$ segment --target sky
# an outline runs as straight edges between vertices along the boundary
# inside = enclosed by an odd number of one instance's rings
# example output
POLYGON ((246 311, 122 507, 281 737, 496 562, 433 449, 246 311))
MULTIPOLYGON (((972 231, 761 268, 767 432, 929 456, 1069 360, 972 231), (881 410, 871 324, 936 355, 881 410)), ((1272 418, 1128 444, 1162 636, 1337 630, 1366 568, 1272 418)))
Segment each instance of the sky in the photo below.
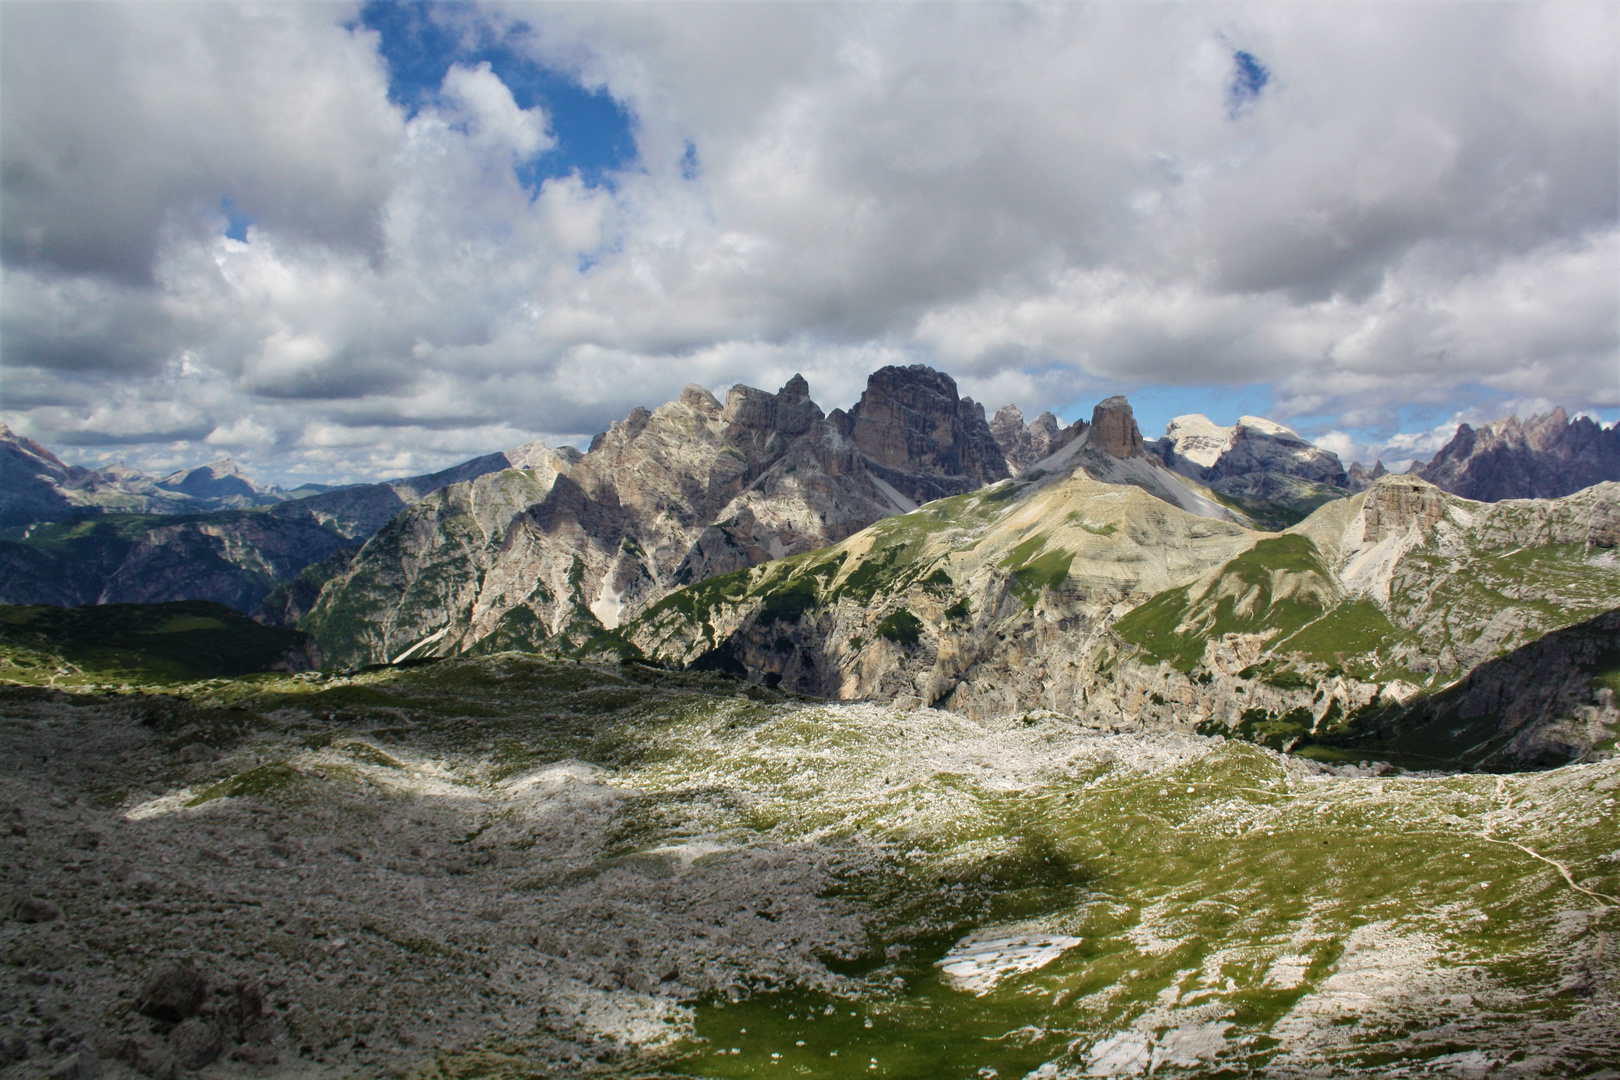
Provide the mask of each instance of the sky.
POLYGON ((1199 411, 1224 424, 1250 413, 1288 424, 1349 460, 1426 458, 1463 422, 1563 407, 1611 422, 1620 416, 1620 9, 1611 3, 583 4, 13 2, 0 5, 0 419, 73 461, 165 471, 230 455, 267 482, 355 481, 418 473, 535 439, 579 444, 638 405, 657 406, 694 381, 721 393, 736 381, 773 390, 800 371, 823 409, 849 406, 878 366, 922 362, 948 372, 975 401, 1074 420, 1111 393, 1129 394, 1149 439, 1174 415, 1199 411))

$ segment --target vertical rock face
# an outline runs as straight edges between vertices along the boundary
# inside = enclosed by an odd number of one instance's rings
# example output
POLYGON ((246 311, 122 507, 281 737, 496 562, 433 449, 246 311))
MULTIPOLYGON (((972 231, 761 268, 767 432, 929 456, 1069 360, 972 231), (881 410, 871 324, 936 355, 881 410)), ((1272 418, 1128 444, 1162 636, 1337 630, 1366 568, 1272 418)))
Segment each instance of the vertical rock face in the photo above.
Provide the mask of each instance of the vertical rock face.
POLYGON ((1116 395, 1097 404, 1094 409, 1088 446, 1102 450, 1116 458, 1147 457, 1145 446, 1128 400, 1123 396, 1116 395))
POLYGON ((985 418, 982 405, 960 397, 953 378, 920 364, 907 367, 888 366, 872 374, 860 401, 846 414, 835 410, 830 419, 887 481, 916 503, 962 492, 1009 476, 1007 461, 985 418))
POLYGON ((1447 506, 1445 495, 1439 488, 1417 478, 1403 476, 1386 478, 1369 488, 1364 505, 1364 544, 1374 544, 1390 535, 1407 532, 1414 527, 1424 533, 1444 516, 1447 506))
POLYGON ((1516 417, 1492 422, 1477 429, 1461 424, 1453 438, 1417 475, 1454 494, 1482 502, 1514 498, 1558 498, 1601 482, 1620 480, 1620 432, 1615 424, 1607 428, 1584 416, 1570 422, 1561 407, 1523 423, 1516 417))
POLYGON ((1015 405, 1007 405, 998 410, 989 424, 993 436, 1005 456, 1009 470, 1016 475, 1054 451, 1061 429, 1057 418, 1050 412, 1044 412, 1026 426, 1023 415, 1015 405))

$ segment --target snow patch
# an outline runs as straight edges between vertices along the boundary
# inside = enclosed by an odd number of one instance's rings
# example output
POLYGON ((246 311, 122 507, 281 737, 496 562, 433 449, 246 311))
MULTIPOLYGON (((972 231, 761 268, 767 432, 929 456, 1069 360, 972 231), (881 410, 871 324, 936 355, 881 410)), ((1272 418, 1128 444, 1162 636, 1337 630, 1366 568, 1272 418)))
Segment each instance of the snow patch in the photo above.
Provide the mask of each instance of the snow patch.
POLYGON ((451 623, 447 625, 428 637, 421 640, 396 656, 390 663, 398 664, 409 658, 415 653, 440 640, 451 630, 451 623))
POLYGON ((959 941, 945 957, 935 963, 950 986, 979 995, 989 993, 997 983, 1010 976, 1036 970, 1054 961, 1066 951, 1081 943, 1083 939, 1053 934, 1016 934, 1009 936, 987 936, 993 934, 1006 935, 1006 929, 976 931, 959 941))
POLYGON ((604 576, 598 598, 588 607, 591 612, 606 629, 611 630, 619 627, 623 609, 622 594, 611 588, 611 576, 604 576))

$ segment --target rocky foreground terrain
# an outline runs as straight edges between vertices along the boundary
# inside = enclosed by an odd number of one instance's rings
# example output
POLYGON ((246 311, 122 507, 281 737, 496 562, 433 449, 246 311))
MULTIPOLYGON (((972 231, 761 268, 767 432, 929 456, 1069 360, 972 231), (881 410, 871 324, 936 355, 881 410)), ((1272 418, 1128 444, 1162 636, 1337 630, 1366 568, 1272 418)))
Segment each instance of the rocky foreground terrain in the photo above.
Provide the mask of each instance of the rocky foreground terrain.
POLYGON ((1620 1052, 1620 832, 1614 820, 1620 765, 1611 761, 1518 775, 1403 774, 1383 765, 1329 767, 1227 739, 1086 724, 1050 713, 981 721, 937 710, 809 703, 713 676, 563 663, 510 654, 349 676, 276 675, 107 693, 83 670, 0 691, 0 960, 0 1048, 8 1077, 565 1076, 1067 1077, 1133 1075, 1612 1077, 1620 1052))

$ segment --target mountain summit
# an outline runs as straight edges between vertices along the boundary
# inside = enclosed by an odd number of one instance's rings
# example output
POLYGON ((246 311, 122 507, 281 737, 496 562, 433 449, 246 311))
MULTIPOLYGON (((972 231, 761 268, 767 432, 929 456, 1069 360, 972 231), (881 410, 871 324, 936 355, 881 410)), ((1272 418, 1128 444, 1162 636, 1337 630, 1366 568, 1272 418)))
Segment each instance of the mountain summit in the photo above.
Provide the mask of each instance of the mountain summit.
POLYGON ((1009 476, 1006 459, 987 422, 983 407, 968 398, 961 398, 951 376, 919 364, 907 367, 887 366, 872 374, 859 402, 846 413, 836 409, 828 418, 867 459, 867 466, 917 503, 960 493, 1009 476))

